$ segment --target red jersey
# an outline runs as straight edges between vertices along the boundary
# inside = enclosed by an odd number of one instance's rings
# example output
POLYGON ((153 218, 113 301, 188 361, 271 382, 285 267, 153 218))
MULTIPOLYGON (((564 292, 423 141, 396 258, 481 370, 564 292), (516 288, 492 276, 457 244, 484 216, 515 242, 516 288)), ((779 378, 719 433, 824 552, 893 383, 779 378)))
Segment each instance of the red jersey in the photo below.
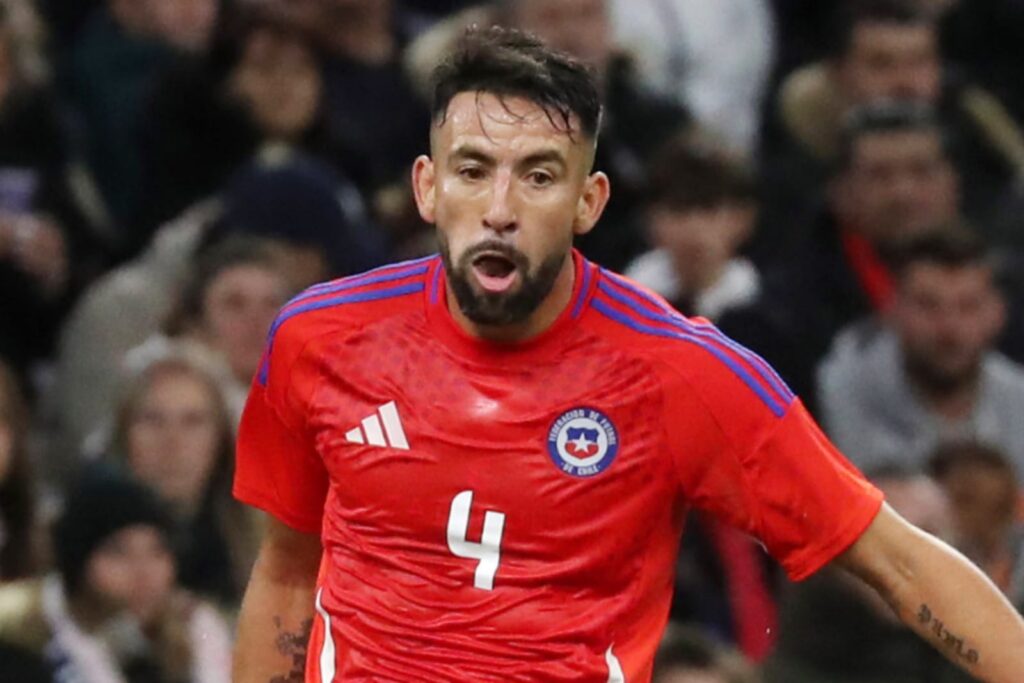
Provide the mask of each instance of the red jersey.
POLYGON ((695 506, 757 537, 795 580, 806 577, 848 547, 866 528, 880 507, 881 495, 836 452, 786 386, 762 360, 703 321, 684 318, 658 297, 574 254, 576 273, 573 300, 549 330, 523 344, 497 344, 474 338, 460 329, 447 310, 444 267, 436 256, 313 287, 285 306, 272 328, 263 366, 253 385, 240 430, 235 493, 241 500, 264 509, 295 529, 322 535, 324 553, 306 681, 646 682, 666 623, 684 512, 695 506))

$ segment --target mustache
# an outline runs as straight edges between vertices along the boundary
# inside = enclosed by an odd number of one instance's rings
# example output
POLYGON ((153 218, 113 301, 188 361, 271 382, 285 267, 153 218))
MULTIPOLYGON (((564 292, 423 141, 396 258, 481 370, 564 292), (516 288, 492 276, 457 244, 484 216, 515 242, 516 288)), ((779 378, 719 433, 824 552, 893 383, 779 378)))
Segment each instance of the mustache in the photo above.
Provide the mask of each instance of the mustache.
POLYGON ((460 259, 460 263, 463 267, 468 266, 480 255, 486 253, 492 253, 497 254, 511 261, 519 271, 524 271, 528 270, 529 262, 527 256, 508 243, 497 240, 487 240, 471 247, 465 251, 460 259))

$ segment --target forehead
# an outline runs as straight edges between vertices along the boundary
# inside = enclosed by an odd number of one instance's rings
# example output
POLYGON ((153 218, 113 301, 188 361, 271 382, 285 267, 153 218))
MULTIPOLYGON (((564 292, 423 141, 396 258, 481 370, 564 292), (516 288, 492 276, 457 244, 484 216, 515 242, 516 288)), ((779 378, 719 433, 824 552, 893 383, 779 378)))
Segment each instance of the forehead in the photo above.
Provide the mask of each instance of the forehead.
POLYGON ((532 153, 539 147, 554 148, 566 153, 582 144, 582 134, 576 117, 570 117, 570 129, 566 129, 559 113, 547 110, 529 99, 513 96, 501 97, 487 92, 463 92, 457 94, 450 102, 444 116, 435 122, 432 138, 435 152, 446 153, 467 146, 494 152, 498 151, 532 153))
POLYGON ((607 0, 558 0, 553 2, 549 0, 519 0, 513 3, 513 10, 518 18, 537 19, 557 19, 596 15, 606 16, 608 12, 607 0))
POLYGON ((935 27, 927 23, 906 23, 883 21, 864 21, 857 24, 852 35, 852 49, 907 51, 915 49, 934 43, 936 39, 935 27))
POLYGON ((920 290, 928 290, 952 296, 966 291, 973 292, 990 288, 994 284, 992 269, 988 264, 981 263, 957 266, 951 266, 928 261, 923 261, 908 265, 903 278, 905 286, 920 290))

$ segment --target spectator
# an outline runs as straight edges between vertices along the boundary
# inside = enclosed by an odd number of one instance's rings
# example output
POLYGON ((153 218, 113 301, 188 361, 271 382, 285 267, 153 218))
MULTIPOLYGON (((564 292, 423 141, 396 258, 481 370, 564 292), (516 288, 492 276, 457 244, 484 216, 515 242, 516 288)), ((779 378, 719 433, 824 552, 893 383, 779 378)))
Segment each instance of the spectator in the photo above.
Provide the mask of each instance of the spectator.
POLYGON ((272 243, 244 237, 228 237, 224 242, 214 245, 201 254, 191 278, 185 285, 177 311, 173 314, 166 330, 170 336, 191 342, 217 367, 221 368, 221 388, 227 400, 232 425, 237 425, 251 383, 257 372, 264 352, 266 336, 275 317, 292 292, 272 243))
POLYGON ((983 245, 969 233, 942 231, 912 240, 897 253, 895 274, 896 297, 883 325, 868 323, 841 333, 819 372, 822 424, 844 454, 863 468, 871 468, 894 459, 909 467, 923 468, 938 444, 949 439, 977 439, 997 446, 1010 456, 1018 469, 1024 467, 1024 425, 1019 418, 1024 401, 1024 371, 992 348, 1005 320, 1005 307, 993 280, 993 268, 983 245))
POLYGON ((761 298, 754 305, 733 311, 720 321, 724 331, 765 356, 806 402, 814 404, 814 370, 827 351, 835 334, 846 324, 887 307, 892 295, 891 277, 880 255, 888 246, 935 226, 955 221, 958 215, 958 177, 946 153, 941 132, 929 109, 907 105, 879 105, 860 110, 850 118, 843 150, 830 187, 828 205, 817 219, 802 248, 785 251, 785 244, 775 236, 762 233, 762 248, 786 255, 786 261, 766 270, 761 298))
POLYGON ((112 448, 135 477, 158 493, 169 508, 177 525, 185 532, 179 558, 180 584, 229 608, 237 608, 255 556, 255 530, 252 516, 230 495, 234 458, 234 431, 215 375, 185 349, 173 346, 161 356, 149 361, 129 382, 118 410, 112 448))
POLYGON ((647 84, 686 107, 704 128, 715 132, 734 151, 752 160, 755 156, 763 102, 774 62, 775 38, 773 11, 769 0, 614 0, 610 0, 616 41, 637 58, 639 72, 647 84))
POLYGON ((439 26, 410 47, 409 61, 417 82, 426 82, 428 73, 464 27, 472 23, 510 25, 537 35, 549 44, 570 54, 590 65, 596 70, 603 92, 604 115, 594 167, 608 174, 615 190, 605 210, 600 227, 578 241, 579 247, 588 257, 613 270, 620 271, 648 247, 642 227, 642 201, 647 181, 645 170, 655 152, 670 139, 690 126, 690 114, 673 102, 646 89, 642 84, 629 59, 614 41, 607 0, 564 0, 558 3, 539 0, 502 0, 489 7, 467 12, 439 26))
POLYGON ((651 172, 646 214, 650 239, 655 248, 634 260, 624 274, 658 292, 682 312, 715 320, 730 308, 749 304, 758 298, 760 277, 754 266, 737 253, 753 231, 757 212, 756 183, 746 165, 739 158, 731 158, 725 151, 689 138, 678 138, 657 156, 651 172))
POLYGON ((0 361, 0 583, 32 576, 41 568, 41 539, 37 522, 37 492, 28 457, 27 442, 29 426, 28 406, 11 370, 0 361))
POLYGON ((137 242, 141 246, 154 228, 177 215, 188 206, 219 190, 236 170, 255 157, 275 149, 300 150, 334 164, 338 170, 360 174, 359 167, 332 147, 324 105, 321 62, 308 31, 266 9, 241 9, 226 17, 211 49, 203 58, 185 62, 166 76, 147 105, 147 115, 142 129, 145 211, 141 217, 137 242))
POLYGON ((0 4, 0 292, 0 319, 6 321, 0 333, 0 356, 22 371, 51 352, 57 328, 75 290, 96 274, 103 261, 104 252, 99 217, 84 200, 85 174, 73 155, 57 104, 26 55, 13 7, 0 4))
POLYGON ((329 125, 335 144, 352 158, 363 160, 366 165, 363 187, 369 195, 395 183, 406 184, 412 159, 427 149, 428 141, 425 135, 429 114, 407 77, 402 64, 402 51, 405 40, 396 21, 395 2, 391 0, 321 0, 314 28, 325 50, 324 81, 329 125))
MULTIPOLYGON (((826 570, 804 582, 789 585, 782 599, 778 646, 761 671, 766 683, 907 683, 914 681, 933 683, 966 683, 975 679, 959 669, 897 620, 889 608, 876 595, 868 593, 849 576, 834 570, 826 570)), ((899 467, 888 467, 868 474, 883 491, 890 505, 910 522, 943 539, 951 540, 952 524, 949 503, 940 487, 926 475, 899 467)))
POLYGON ((93 473, 74 490, 56 527, 57 575, 0 587, 0 641, 47 660, 56 680, 89 683, 116 683, 120 681, 158 681, 162 683, 227 683, 230 675, 230 636, 225 623, 213 608, 180 588, 176 582, 171 521, 150 492, 134 483, 112 475, 93 473))
POLYGON ((670 625, 656 655, 654 674, 651 683, 755 683, 759 680, 752 668, 738 653, 732 652, 716 643, 700 631, 683 626, 670 625))
POLYGON ((961 441, 941 445, 929 461, 929 469, 936 480, 945 490, 952 506, 956 545, 1001 588, 1018 610, 1024 610, 1024 527, 1018 517, 1020 497, 1020 480, 1016 469, 1010 459, 998 449, 977 442, 961 441))
POLYGON ((88 160, 115 221, 124 244, 135 246, 132 230, 140 210, 142 169, 139 145, 144 103, 161 75, 179 58, 183 45, 194 50, 208 33, 217 13, 218 0, 107 0, 105 5, 96 10, 82 29, 64 67, 63 79, 69 98, 80 118, 86 134, 88 160))
POLYGON ((951 157, 963 180, 965 214, 982 229, 986 227, 1000 203, 1007 200, 1013 181, 1024 176, 1024 134, 1002 106, 988 91, 961 81, 943 66, 935 12, 923 9, 913 0, 855 0, 839 4, 832 54, 827 62, 812 64, 792 74, 780 88, 777 114, 781 131, 769 135, 765 152, 765 176, 779 185, 772 194, 778 198, 770 213, 777 225, 820 193, 823 170, 841 152, 842 120, 852 109, 881 101, 909 101, 933 106, 947 138, 951 157))
POLYGON ((247 166, 234 175, 218 199, 200 203, 160 230, 150 248, 133 261, 104 276, 84 296, 63 330, 55 391, 58 438, 52 447, 49 468, 59 480, 76 464, 67 457, 81 453, 85 438, 100 428, 114 404, 116 382, 126 353, 160 331, 171 313, 201 248, 231 235, 244 234, 270 240, 292 293, 318 281, 365 270, 382 262, 384 252, 374 228, 367 222, 359 194, 322 164, 298 155, 276 163, 258 162, 247 166))
POLYGON ((706 515, 692 512, 686 516, 686 533, 680 547, 670 616, 671 622, 692 624, 720 642, 733 646, 751 662, 760 662, 772 651, 777 631, 778 606, 770 559, 756 542, 744 533, 706 515))

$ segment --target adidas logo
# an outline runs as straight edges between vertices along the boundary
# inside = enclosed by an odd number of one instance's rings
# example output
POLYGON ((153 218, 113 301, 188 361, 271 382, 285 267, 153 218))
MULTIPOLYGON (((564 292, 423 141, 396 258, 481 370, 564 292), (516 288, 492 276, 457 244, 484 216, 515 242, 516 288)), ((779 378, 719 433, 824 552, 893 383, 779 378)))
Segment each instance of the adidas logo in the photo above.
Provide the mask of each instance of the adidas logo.
POLYGON ((361 425, 348 431, 345 436, 346 440, 351 443, 361 444, 405 450, 409 450, 409 445, 398 414, 396 403, 392 401, 379 407, 375 413, 363 419, 361 425))

